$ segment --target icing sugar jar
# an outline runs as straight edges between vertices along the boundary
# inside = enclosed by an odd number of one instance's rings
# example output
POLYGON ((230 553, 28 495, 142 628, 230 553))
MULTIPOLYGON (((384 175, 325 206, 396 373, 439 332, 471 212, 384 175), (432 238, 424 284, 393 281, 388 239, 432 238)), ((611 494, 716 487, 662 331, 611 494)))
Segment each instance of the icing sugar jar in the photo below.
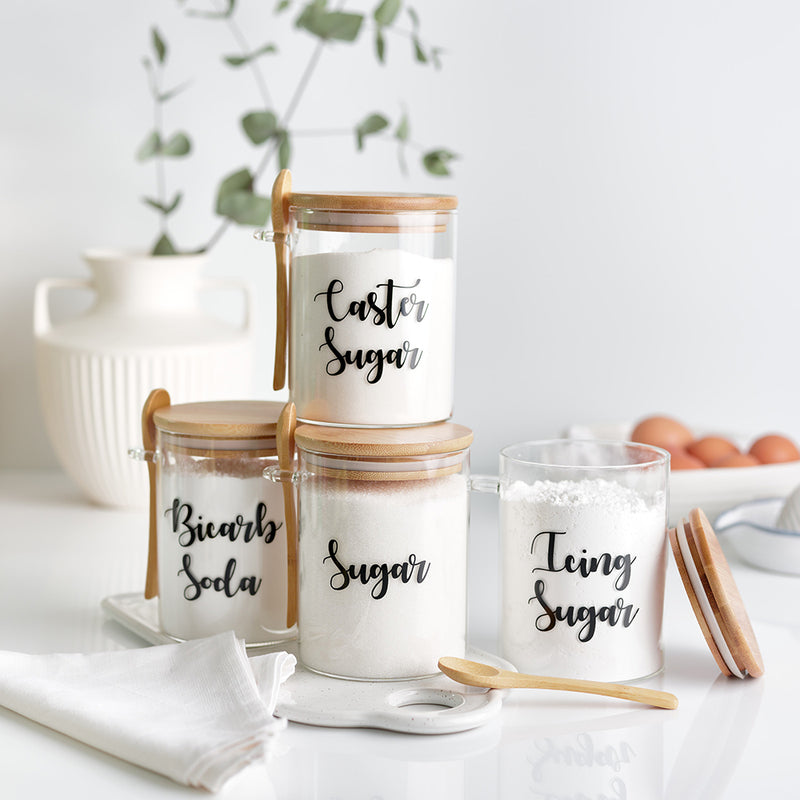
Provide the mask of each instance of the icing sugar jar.
MULTIPOLYGON (((332 676, 368 680, 395 680, 436 674, 441 655, 464 656, 466 638, 467 554, 470 429, 450 422, 409 429, 352 429, 300 424, 295 432, 300 470, 293 475, 298 487, 298 643, 300 659, 308 669, 332 676)), ((274 480, 279 473, 273 469, 266 474, 274 480)))
POLYGON ((278 303, 274 389, 284 386, 287 335, 290 397, 300 420, 347 426, 414 426, 450 419, 453 403, 455 291, 456 197, 418 194, 332 194, 291 192, 289 171, 281 172, 273 190, 273 232, 262 232, 259 237, 275 242, 278 267, 278 303), (288 293, 286 287, 285 260, 289 262, 288 293))
POLYGON ((248 644, 269 644, 295 637, 293 629, 287 628, 287 542, 282 489, 263 480, 263 469, 277 463, 276 426, 282 403, 259 401, 222 401, 170 405, 167 393, 162 391, 168 404, 152 411, 155 449, 131 452, 151 462, 154 478, 151 482, 151 519, 156 525, 159 619, 163 631, 178 640, 195 639, 231 629, 248 644))

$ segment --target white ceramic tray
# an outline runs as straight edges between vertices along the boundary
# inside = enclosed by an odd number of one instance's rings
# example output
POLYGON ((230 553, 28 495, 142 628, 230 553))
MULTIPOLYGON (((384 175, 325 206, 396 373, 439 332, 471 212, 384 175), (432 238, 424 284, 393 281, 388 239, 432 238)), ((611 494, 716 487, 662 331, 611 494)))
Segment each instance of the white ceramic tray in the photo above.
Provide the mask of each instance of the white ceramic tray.
MULTIPOLYGON (((489 690, 459 685, 442 674, 417 680, 376 682, 354 681, 326 677, 310 671, 298 663, 295 672, 281 688, 275 714, 294 722, 327 727, 368 727, 417 734, 442 734, 470 730, 488 722, 500 712, 505 691, 489 690)), ((158 599, 145 600, 142 594, 131 593, 106 597, 101 604, 107 614, 125 627, 151 644, 174 643, 175 639, 161 631, 158 620, 158 599)), ((493 655, 470 648, 466 657, 506 669, 515 669, 511 664, 493 655)), ((250 655, 283 650, 296 654, 296 641, 288 641, 278 645, 247 647, 250 655)))
MULTIPOLYGON (((671 527, 679 524, 692 508, 701 507, 710 520, 737 504, 767 497, 786 496, 800 485, 800 461, 751 467, 720 468, 674 471, 670 474, 669 520, 671 527)), ((629 441, 633 427, 631 423, 610 423, 602 425, 572 425, 565 433, 568 437, 586 439, 597 438, 629 441)), ((717 434, 726 436, 742 447, 752 438, 733 434, 717 434)), ((707 434, 702 430, 694 430, 695 435, 700 436, 707 434)))

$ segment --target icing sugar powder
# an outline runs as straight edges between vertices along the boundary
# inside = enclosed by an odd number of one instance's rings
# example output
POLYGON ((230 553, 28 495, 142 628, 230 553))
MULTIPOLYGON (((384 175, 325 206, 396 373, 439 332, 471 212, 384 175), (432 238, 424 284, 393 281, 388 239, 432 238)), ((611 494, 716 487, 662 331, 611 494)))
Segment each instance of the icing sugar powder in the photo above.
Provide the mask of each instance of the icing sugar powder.
POLYGON ((657 672, 662 666, 661 631, 666 553, 666 500, 663 491, 649 501, 632 489, 604 478, 575 481, 538 481, 532 484, 516 481, 501 488, 500 519, 503 555, 502 653, 521 671, 548 675, 611 681, 633 680, 657 672))
POLYGON ((369 481, 314 478, 303 485, 300 498, 299 595, 298 618, 300 659, 311 669, 336 676, 369 679, 394 679, 415 677, 437 673, 437 660, 445 654, 464 656, 466 636, 466 581, 468 502, 466 476, 461 474, 413 481, 369 481))
POLYGON ((424 424, 449 419, 453 407, 455 271, 453 259, 434 259, 399 250, 377 250, 359 253, 326 253, 298 256, 292 261, 289 354, 289 384, 299 419, 342 424, 387 426, 424 424))

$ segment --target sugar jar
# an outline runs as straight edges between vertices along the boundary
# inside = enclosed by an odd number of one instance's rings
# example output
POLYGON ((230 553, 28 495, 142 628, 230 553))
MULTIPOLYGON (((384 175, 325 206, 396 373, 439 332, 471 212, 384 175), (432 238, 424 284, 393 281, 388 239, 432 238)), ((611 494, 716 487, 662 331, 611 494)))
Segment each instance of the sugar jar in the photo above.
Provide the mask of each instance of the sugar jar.
POLYGON ((274 389, 284 386, 287 334, 290 396, 300 420, 347 426, 412 426, 450 419, 453 403, 455 290, 456 197, 419 194, 330 194, 289 192, 288 170, 280 175, 273 193, 273 219, 277 230, 260 234, 276 244, 279 278, 274 389), (289 261, 288 294, 281 292, 284 259, 289 261))
MULTIPOLYGON (((438 673, 437 660, 444 655, 464 656, 466 635, 469 450, 473 432, 459 424, 441 423, 409 429, 350 429, 302 424, 295 430, 299 467, 295 477, 298 487, 298 641, 300 661, 310 670, 338 677, 369 680, 392 680, 418 677, 438 673)), ((267 471, 275 480, 276 470, 267 471)))
POLYGON ((287 550, 284 505, 282 489, 263 480, 263 469, 276 463, 276 425, 282 403, 259 401, 223 401, 165 405, 151 413, 155 431, 155 449, 131 452, 153 463, 155 494, 150 498, 156 524, 159 621, 163 632, 179 640, 194 639, 232 629, 250 645, 274 643, 294 637, 294 630, 286 627, 287 589, 287 550))

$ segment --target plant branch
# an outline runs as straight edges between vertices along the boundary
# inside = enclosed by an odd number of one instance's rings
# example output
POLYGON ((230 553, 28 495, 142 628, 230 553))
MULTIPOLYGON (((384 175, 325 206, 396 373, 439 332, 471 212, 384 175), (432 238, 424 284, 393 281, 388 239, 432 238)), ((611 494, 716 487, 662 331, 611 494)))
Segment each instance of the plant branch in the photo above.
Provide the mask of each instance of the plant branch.
MULTIPOLYGON (((257 59, 253 58, 247 63, 252 73, 265 109, 271 108, 273 104, 271 96, 265 79, 263 73, 258 65, 257 59)), ((226 17, 226 22, 231 33, 238 46, 240 47, 243 56, 247 56, 250 51, 250 46, 241 29, 232 16, 226 17)))
MULTIPOLYGON (((317 44, 294 91, 286 110, 280 120, 280 127, 285 130, 298 106, 304 94, 310 80, 317 66, 326 43, 324 40, 320 40, 317 44)), ((256 167, 254 174, 254 183, 260 178, 279 147, 277 138, 272 138, 269 143, 256 167)), ((226 231, 233 221, 226 217, 220 224, 209 239, 203 250, 207 251, 213 248, 226 231)))

